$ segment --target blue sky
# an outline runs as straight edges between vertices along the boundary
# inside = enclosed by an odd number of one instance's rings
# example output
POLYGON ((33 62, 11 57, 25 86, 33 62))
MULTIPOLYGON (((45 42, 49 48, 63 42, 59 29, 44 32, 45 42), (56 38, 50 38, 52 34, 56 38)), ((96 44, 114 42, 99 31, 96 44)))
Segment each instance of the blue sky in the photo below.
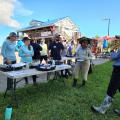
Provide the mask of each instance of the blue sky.
POLYGON ((111 19, 110 30, 110 36, 119 35, 120 35, 120 17, 119 13, 120 9, 119 4, 120 6, 120 0, 0 0, 0 45, 2 44, 6 37, 11 31, 15 31, 20 28, 26 27, 31 20, 34 19, 43 21, 47 21, 49 19, 61 18, 62 17, 69 16, 73 21, 79 28, 81 33, 86 36, 91 37, 93 37, 97 35, 99 36, 103 36, 107 35, 107 31, 108 21, 102 20, 105 18, 109 18, 111 19), (8 16, 4 15, 8 14, 8 16), (9 6, 7 7, 4 6, 9 6))

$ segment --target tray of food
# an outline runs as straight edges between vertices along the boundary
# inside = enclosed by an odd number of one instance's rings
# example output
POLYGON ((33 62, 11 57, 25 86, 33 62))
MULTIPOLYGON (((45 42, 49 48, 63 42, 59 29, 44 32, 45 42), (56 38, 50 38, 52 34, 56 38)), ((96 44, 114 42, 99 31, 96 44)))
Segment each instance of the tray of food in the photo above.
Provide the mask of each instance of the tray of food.
POLYGON ((36 66, 36 69, 40 71, 48 71, 53 70, 57 67, 55 65, 47 64, 38 64, 40 65, 36 66))

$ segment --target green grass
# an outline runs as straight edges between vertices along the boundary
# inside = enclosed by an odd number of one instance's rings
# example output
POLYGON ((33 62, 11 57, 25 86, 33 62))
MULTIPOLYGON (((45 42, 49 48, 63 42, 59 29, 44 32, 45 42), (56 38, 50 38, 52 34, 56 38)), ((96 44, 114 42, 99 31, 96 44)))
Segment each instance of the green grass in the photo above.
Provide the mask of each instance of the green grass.
MULTIPOLYGON (((88 82, 86 86, 82 88, 76 87, 78 88, 72 88, 71 86, 72 82, 72 78, 69 78, 66 82, 66 86, 64 86, 62 82, 56 80, 55 82, 49 81, 48 83, 44 84, 39 84, 38 87, 28 86, 24 88, 20 89, 17 90, 17 97, 19 104, 19 108, 13 108, 13 113, 12 120, 120 120, 120 117, 118 117, 114 114, 113 109, 115 108, 119 108, 120 106, 120 96, 118 93, 115 97, 113 104, 107 112, 106 115, 102 115, 94 113, 91 112, 90 107, 92 105, 99 105, 103 99, 106 94, 107 87, 108 85, 112 70, 112 62, 108 62, 101 65, 99 65, 95 66, 94 71, 93 73, 89 75, 88 80, 88 82)), ((7 96, 6 99, 3 99, 3 94, 1 94, 0 97, 0 120, 3 120, 4 112, 5 108, 11 100, 11 96, 7 96)), ((80 85, 81 81, 79 81, 80 85)))

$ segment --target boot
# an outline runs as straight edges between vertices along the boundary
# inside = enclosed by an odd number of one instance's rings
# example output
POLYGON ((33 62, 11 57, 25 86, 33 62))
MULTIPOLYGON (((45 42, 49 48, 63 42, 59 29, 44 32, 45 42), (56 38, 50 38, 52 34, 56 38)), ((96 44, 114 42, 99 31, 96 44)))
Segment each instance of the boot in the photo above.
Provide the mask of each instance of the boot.
POLYGON ((37 76, 35 75, 32 76, 33 80, 33 85, 35 85, 36 87, 37 83, 36 80, 37 76))
POLYGON ((74 78, 73 82, 72 87, 76 87, 77 83, 77 79, 74 78))
POLYGON ((82 86, 85 86, 86 82, 84 79, 82 82, 82 86))
POLYGON ((7 90, 9 90, 13 89, 13 80, 9 78, 7 78, 7 90))
POLYGON ((92 107, 91 105, 91 110, 94 112, 99 112, 97 113, 105 114, 105 113, 110 106, 112 102, 112 97, 111 97, 107 95, 104 100, 100 107, 97 107, 93 105, 92 107))
POLYGON ((72 72, 71 71, 67 69, 66 71, 69 76, 72 76, 72 72))
POLYGON ((120 115, 120 109, 115 109, 114 111, 119 117, 120 115))
POLYGON ((28 82, 28 78, 27 77, 23 78, 25 79, 25 83, 27 86, 28 82))

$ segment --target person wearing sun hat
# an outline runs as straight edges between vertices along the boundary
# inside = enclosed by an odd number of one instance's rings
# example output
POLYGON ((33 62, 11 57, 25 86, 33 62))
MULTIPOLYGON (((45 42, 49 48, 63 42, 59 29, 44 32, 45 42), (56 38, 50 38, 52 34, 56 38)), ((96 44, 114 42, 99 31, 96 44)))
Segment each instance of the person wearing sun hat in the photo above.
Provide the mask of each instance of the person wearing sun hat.
POLYGON ((84 86, 87 81, 87 78, 90 65, 90 60, 92 59, 92 55, 93 56, 91 51, 88 46, 89 40, 88 38, 84 37, 80 38, 78 40, 81 45, 77 50, 76 53, 76 62, 73 75, 74 75, 74 78, 72 86, 75 87, 77 86, 77 82, 79 77, 79 72, 81 72, 82 86, 84 86))

